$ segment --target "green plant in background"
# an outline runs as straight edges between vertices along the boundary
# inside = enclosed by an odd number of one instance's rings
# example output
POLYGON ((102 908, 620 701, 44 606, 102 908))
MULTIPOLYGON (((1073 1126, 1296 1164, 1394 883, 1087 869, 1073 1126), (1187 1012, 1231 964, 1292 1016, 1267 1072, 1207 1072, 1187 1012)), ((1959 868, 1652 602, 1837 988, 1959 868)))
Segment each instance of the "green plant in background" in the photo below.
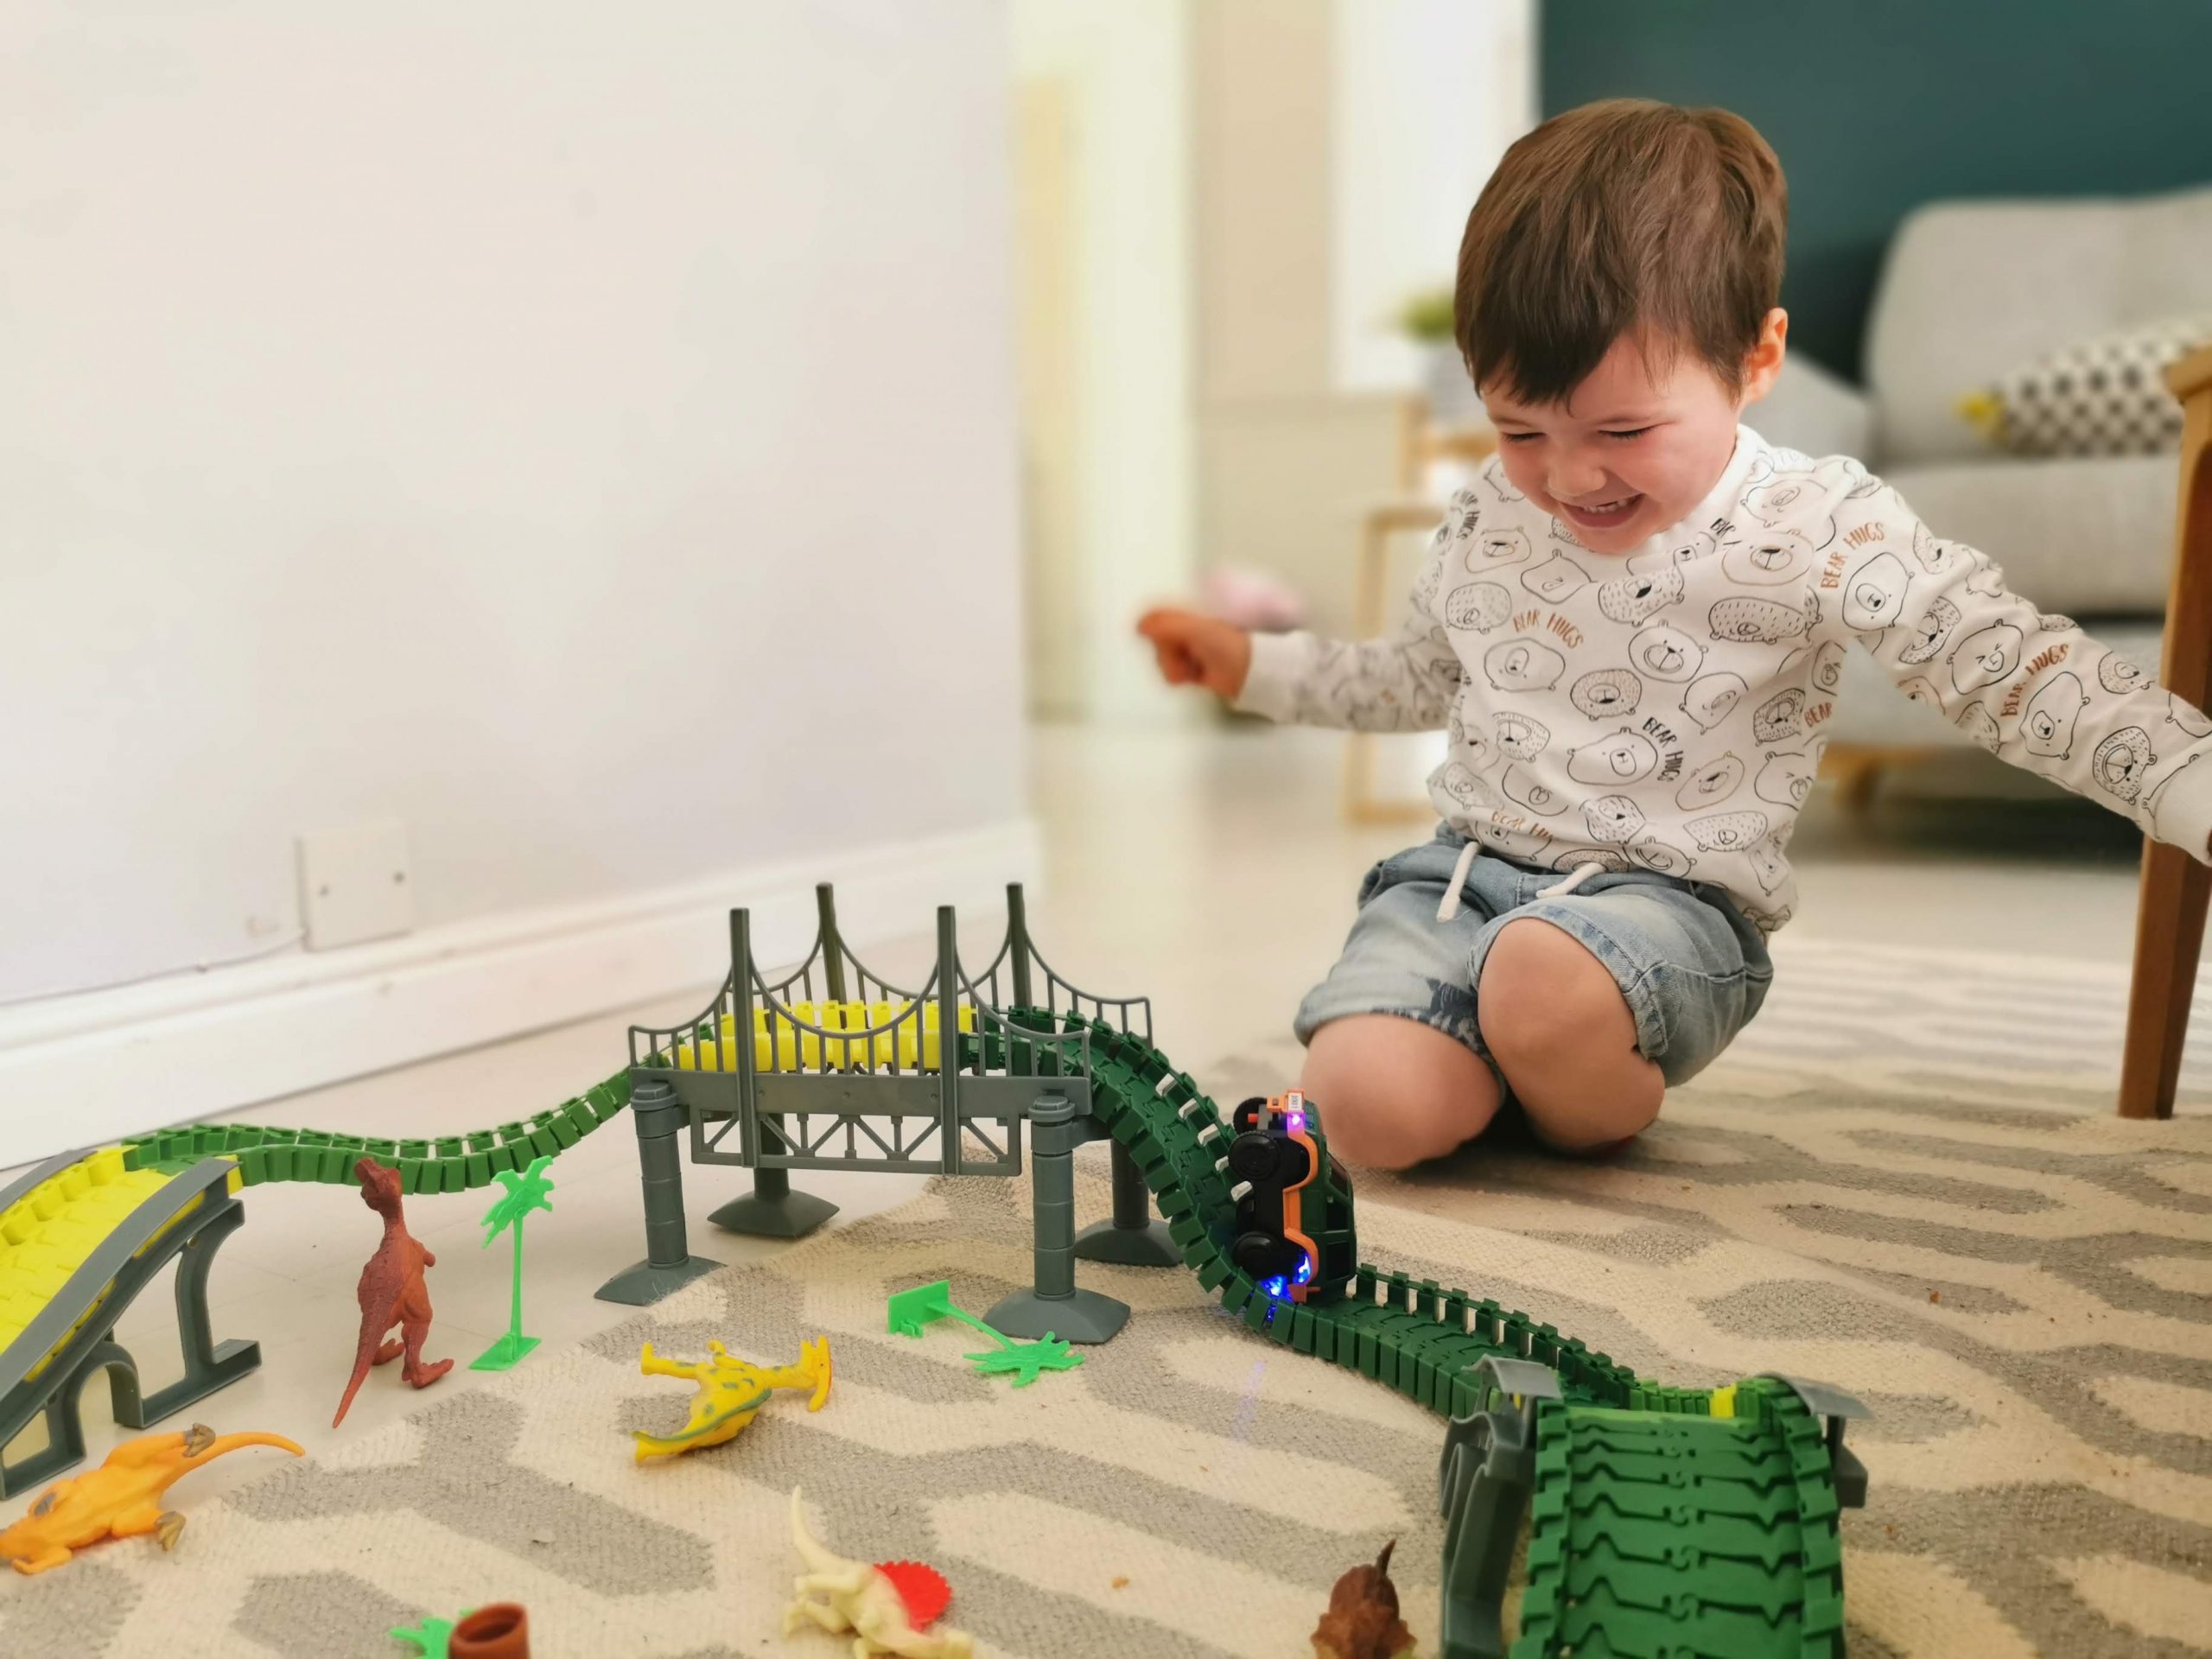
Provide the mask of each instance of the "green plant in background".
POLYGON ((1394 320, 1399 331, 1419 344, 1432 345, 1448 343, 1454 339, 1453 292, 1449 287, 1419 291, 1407 298, 1399 307, 1394 320))
POLYGON ((543 1174, 551 1160, 540 1155, 520 1174, 504 1170, 496 1173, 505 1192, 481 1217, 488 1230, 483 1245, 487 1249, 502 1230, 512 1227, 514 1248, 512 1287, 511 1324, 508 1332, 471 1363, 471 1370, 510 1370, 538 1344, 538 1339, 522 1333, 522 1289, 523 1224, 528 1214, 540 1209, 551 1211, 547 1197, 554 1185, 543 1174))

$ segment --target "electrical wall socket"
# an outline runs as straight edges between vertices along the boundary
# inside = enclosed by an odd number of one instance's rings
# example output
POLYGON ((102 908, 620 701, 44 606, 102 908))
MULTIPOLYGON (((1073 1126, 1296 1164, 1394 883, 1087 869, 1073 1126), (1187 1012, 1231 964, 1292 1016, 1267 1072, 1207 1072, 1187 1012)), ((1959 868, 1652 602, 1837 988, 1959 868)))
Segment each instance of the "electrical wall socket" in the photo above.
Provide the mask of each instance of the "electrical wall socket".
POLYGON ((320 950, 409 932, 415 927, 414 889, 404 823, 388 820, 349 828, 302 835, 297 842, 301 909, 307 949, 320 950))

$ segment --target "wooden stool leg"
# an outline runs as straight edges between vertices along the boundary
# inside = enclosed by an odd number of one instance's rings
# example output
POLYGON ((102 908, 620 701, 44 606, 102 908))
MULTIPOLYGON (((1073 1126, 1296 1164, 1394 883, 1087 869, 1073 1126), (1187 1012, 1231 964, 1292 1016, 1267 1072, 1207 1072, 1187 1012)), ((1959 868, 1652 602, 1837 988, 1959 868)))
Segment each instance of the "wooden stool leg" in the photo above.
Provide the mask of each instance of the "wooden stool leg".
POLYGON ((1839 791, 1844 807, 1854 816, 1863 816, 1871 807, 1883 771, 1879 760, 1864 759, 1840 770, 1839 791))
POLYGON ((2120 1115, 2134 1119, 2171 1116, 2212 885, 2212 871, 2178 849, 2153 842, 2145 847, 2119 1105, 2120 1115))

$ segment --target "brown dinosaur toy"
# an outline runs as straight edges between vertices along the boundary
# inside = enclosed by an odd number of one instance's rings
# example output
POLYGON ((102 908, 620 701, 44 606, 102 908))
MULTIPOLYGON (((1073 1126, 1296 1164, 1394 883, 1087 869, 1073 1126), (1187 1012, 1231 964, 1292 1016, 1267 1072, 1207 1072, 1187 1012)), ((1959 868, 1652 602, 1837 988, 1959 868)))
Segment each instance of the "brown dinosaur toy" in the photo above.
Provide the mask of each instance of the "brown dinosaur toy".
POLYGON ((1385 1544, 1373 1567, 1361 1565, 1344 1573, 1332 1588, 1329 1606, 1311 1637, 1315 1659, 1388 1659, 1413 1649, 1414 1636, 1399 1617, 1399 1603, 1395 1586, 1388 1575, 1388 1567, 1395 1545, 1395 1539, 1385 1544))
POLYGON ((384 1218, 384 1237, 362 1271, 357 1291, 362 1321, 355 1366, 332 1424, 340 1424, 372 1367, 404 1356, 403 1379, 419 1390, 442 1377, 454 1365, 451 1358, 424 1364, 420 1355, 433 1316, 423 1271, 436 1263, 435 1256, 407 1231, 404 1220, 399 1173, 364 1156, 354 1165, 364 1203, 384 1218), (394 1325, 400 1328, 402 1338, 387 1342, 383 1339, 394 1325))
POLYGON ((21 1520, 0 1532, 0 1557, 11 1562, 18 1573, 32 1576, 68 1562, 75 1551, 105 1540, 156 1534, 164 1550, 172 1549, 185 1523, 183 1516, 162 1508, 162 1495, 175 1480, 227 1452, 250 1446, 272 1446, 302 1456, 304 1449, 289 1439, 271 1433, 245 1433, 218 1436, 204 1425, 194 1425, 187 1433, 151 1433, 116 1446, 96 1471, 50 1486, 21 1520))

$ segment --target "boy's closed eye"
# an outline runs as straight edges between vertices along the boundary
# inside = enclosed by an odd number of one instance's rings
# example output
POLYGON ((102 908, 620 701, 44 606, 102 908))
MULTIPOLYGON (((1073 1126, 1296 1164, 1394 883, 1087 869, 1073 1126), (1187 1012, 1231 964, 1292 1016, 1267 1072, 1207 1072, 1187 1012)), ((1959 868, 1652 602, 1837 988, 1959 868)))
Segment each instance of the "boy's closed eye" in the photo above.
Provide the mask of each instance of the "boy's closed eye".
MULTIPOLYGON (((1616 430, 1611 429, 1601 430, 1599 435, 1618 441, 1629 441, 1640 437, 1652 429, 1649 425, 1630 429, 1616 430)), ((1542 433, 1526 431, 1509 431, 1500 434, 1504 442, 1516 444, 1528 442, 1541 437, 1542 433)))

